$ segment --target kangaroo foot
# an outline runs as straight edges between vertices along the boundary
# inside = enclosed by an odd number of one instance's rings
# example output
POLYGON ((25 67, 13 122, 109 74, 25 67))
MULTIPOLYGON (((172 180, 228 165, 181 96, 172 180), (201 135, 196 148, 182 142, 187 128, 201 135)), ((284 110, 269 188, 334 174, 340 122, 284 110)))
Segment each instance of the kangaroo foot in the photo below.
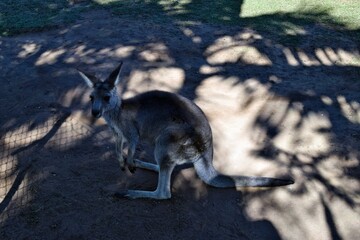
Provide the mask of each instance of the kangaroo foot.
POLYGON ((131 173, 135 173, 136 169, 135 165, 128 164, 128 168, 131 173))

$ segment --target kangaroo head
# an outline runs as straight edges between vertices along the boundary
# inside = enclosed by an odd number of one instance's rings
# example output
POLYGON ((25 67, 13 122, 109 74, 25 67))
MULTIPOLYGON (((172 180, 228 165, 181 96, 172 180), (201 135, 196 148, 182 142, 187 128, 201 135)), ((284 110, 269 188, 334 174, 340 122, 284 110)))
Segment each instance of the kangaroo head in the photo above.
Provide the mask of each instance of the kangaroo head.
POLYGON ((93 89, 92 93, 90 94, 90 98, 92 105, 92 115, 97 118, 100 118, 104 112, 105 112, 119 106, 121 103, 121 99, 117 93, 116 86, 119 81, 120 72, 122 65, 122 61, 118 67, 114 70, 112 72, 106 80, 102 81, 96 77, 90 74, 82 72, 83 71, 78 70, 81 76, 87 84, 87 85, 93 89))

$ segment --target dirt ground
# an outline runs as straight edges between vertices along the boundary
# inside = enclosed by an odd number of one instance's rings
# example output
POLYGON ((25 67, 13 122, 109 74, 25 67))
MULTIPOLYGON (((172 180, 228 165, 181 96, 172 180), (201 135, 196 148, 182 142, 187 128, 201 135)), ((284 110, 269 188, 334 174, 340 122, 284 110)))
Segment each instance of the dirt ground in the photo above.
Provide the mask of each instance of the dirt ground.
MULTIPOLYGON (((355 239, 360 236, 360 186, 359 182, 360 136, 360 75, 359 46, 343 33, 335 31, 331 38, 320 38, 333 30, 318 24, 309 24, 296 47, 278 44, 276 36, 238 27, 227 27, 209 24, 179 25, 171 21, 164 23, 117 17, 104 10, 85 13, 74 25, 41 33, 35 33, 0 39, 0 97, 1 101, 0 110, 0 239, 7 239, 355 239), (157 174, 140 169, 134 174, 120 171, 114 152, 112 139, 103 121, 91 122, 88 103, 89 91, 75 70, 79 67, 105 77, 120 60, 126 62, 122 74, 127 84, 125 98, 150 89, 161 89, 179 93, 195 101, 207 115, 213 130, 215 146, 214 166, 224 173, 232 174, 277 177, 292 176, 296 183, 290 186, 272 189, 217 189, 207 186, 199 180, 191 166, 177 168, 172 177, 172 199, 167 201, 117 199, 108 194, 108 188, 154 189, 157 182, 157 174)), ((139 148, 139 157, 151 160, 151 156, 139 148)))

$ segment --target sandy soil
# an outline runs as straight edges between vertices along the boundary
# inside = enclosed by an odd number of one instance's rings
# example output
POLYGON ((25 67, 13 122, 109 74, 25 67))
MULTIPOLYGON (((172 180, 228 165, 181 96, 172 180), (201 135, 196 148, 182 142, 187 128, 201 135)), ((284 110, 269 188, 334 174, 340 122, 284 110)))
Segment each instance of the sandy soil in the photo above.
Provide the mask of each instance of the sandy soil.
MULTIPOLYGON (((170 21, 166 24, 116 17, 105 11, 88 12, 76 23, 68 27, 50 31, 0 39, 1 114, 0 157, 0 239, 7 239, 355 239, 360 235, 359 161, 360 153, 360 67, 358 45, 344 34, 337 32, 329 40, 320 36, 333 30, 320 25, 307 25, 305 34, 296 48, 280 44, 273 35, 236 27, 227 27, 205 24, 182 26, 170 21), (120 171, 114 155, 112 140, 103 121, 91 122, 88 105, 88 90, 76 72, 76 66, 105 76, 121 59, 126 63, 122 74, 127 82, 126 97, 152 89, 161 89, 179 93, 195 101, 206 113, 213 129, 215 145, 215 166, 224 173, 275 177, 292 176, 297 183, 283 188, 254 190, 216 189, 207 186, 199 180, 192 168, 179 168, 173 173, 172 199, 164 201, 116 199, 108 194, 108 189, 119 188, 154 189, 157 182, 157 174, 140 169, 134 174, 120 171)), ((144 154, 140 147, 139 156, 151 160, 150 154, 144 154)))

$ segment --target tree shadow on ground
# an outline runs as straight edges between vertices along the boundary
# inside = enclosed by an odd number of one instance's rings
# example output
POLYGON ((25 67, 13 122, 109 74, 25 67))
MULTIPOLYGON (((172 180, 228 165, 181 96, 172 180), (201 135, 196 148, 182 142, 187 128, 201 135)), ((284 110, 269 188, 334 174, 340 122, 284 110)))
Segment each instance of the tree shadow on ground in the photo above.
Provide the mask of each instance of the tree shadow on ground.
MULTIPOLYGON (((266 236, 289 238, 291 232, 304 237, 315 236, 304 222, 310 217, 303 213, 305 208, 292 209, 289 199, 308 197, 312 205, 320 204, 322 216, 312 219, 325 223, 319 226, 330 237, 355 236, 355 228, 345 231, 336 229, 341 220, 333 202, 345 203, 340 209, 358 210, 359 144, 359 64, 351 57, 358 54, 359 44, 347 35, 359 34, 359 30, 349 30, 335 22, 337 28, 315 23, 320 18, 331 19, 326 11, 286 14, 279 13, 239 20, 239 26, 208 24, 179 25, 171 17, 195 21, 199 18, 189 18, 199 6, 194 3, 182 6, 184 11, 178 11, 176 6, 165 7, 151 1, 151 11, 168 14, 169 23, 165 24, 155 17, 154 22, 149 13, 145 22, 125 17, 115 18, 103 12, 96 12, 88 15, 71 27, 37 35, 27 35, 0 41, 2 74, 5 81, 2 98, 10 104, 1 107, 2 137, 3 154, 2 158, 2 193, 9 192, 22 161, 35 154, 39 160, 31 167, 13 200, 3 212, 3 238, 25 238, 37 233, 43 236, 88 238, 95 236, 109 238, 116 236, 163 238, 163 231, 169 231, 174 238, 201 237, 216 239, 224 234, 230 239, 261 239, 266 236), (106 185, 114 183, 124 186, 128 180, 136 187, 153 188, 156 183, 154 174, 144 172, 131 176, 119 172, 111 148, 110 137, 103 132, 103 126, 94 126, 95 132, 76 133, 76 129, 81 128, 80 117, 69 123, 69 147, 61 148, 62 138, 60 134, 53 144, 19 157, 10 157, 9 152, 37 141, 36 137, 26 136, 26 141, 19 140, 11 141, 11 136, 24 129, 27 134, 43 125, 51 130, 51 115, 59 105, 74 111, 85 110, 87 98, 74 69, 77 65, 105 75, 120 60, 125 61, 124 79, 128 81, 127 95, 157 88, 177 92, 202 104, 212 124, 217 149, 235 150, 223 147, 231 141, 221 134, 221 125, 216 124, 219 115, 243 121, 247 116, 252 118, 248 126, 252 133, 245 132, 257 145, 250 154, 255 158, 265 159, 289 171, 298 184, 292 188, 241 194, 231 190, 218 190, 204 187, 190 170, 189 175, 177 173, 174 198, 168 202, 115 200, 107 196, 103 190, 106 185), (252 213, 246 214, 246 204, 256 204, 262 220, 255 221, 252 213), (145 225, 143 229, 134 231, 133 224, 140 221, 145 225), (273 218, 276 212, 283 214, 278 220, 273 218), (121 26, 115 32, 112 26, 121 26), (311 143, 321 146, 310 147, 311 143), (194 227, 194 231, 186 232, 194 227), (217 94, 226 91, 224 95, 217 94)), ((209 18, 223 19, 234 18, 236 13, 231 8, 219 6, 209 18)), ((234 135, 244 133, 230 128, 234 135)), ((118 4, 111 4, 116 13, 118 4)))

